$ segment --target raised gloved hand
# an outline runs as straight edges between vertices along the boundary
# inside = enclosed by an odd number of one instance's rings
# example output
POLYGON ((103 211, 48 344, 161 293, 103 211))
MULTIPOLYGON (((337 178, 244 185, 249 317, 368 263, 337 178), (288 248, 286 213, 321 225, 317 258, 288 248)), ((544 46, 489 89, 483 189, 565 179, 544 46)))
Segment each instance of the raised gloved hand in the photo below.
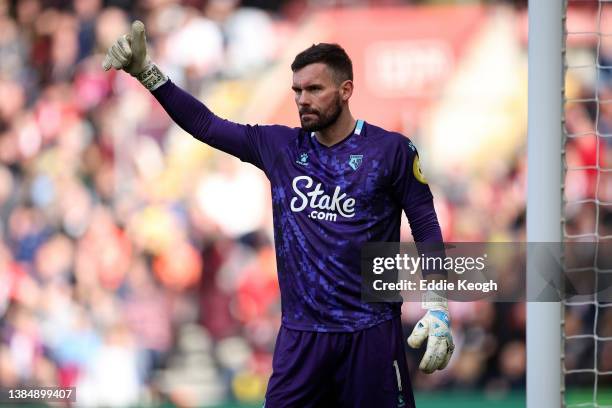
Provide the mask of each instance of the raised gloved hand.
POLYGON ((437 296, 436 301, 424 301, 423 306, 427 311, 425 315, 418 321, 407 341, 410 347, 417 349, 427 340, 426 350, 418 368, 429 375, 436 370, 441 370, 446 367, 454 351, 454 345, 450 329, 450 321, 446 299, 437 296))
POLYGON ((122 69, 139 80, 147 89, 152 90, 156 89, 169 79, 161 72, 157 66, 153 64, 148 56, 145 31, 145 26, 141 21, 137 20, 132 23, 130 34, 125 34, 118 38, 112 46, 108 49, 102 65, 104 70, 108 71, 111 67, 118 70, 122 69))

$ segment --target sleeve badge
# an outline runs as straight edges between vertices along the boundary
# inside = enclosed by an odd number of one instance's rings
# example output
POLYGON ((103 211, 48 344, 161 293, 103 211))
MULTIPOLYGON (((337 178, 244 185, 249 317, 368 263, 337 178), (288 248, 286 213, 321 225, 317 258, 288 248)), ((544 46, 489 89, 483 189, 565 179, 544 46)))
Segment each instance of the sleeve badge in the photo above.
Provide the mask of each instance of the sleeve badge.
POLYGON ((413 163, 413 173, 416 179, 420 182, 424 184, 428 183, 421 169, 419 157, 420 156, 416 155, 415 156, 413 163))

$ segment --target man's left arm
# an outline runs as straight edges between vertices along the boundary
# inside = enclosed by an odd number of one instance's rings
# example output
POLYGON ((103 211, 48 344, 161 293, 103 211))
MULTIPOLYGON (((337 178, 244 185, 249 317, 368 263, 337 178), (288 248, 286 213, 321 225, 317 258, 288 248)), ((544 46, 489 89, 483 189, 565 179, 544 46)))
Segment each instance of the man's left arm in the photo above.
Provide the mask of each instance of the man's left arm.
MULTIPOLYGON (((418 251, 431 256, 440 254, 441 247, 436 249, 435 243, 443 244, 441 231, 433 203, 433 197, 426 179, 421 170, 419 157, 415 146, 407 138, 397 151, 394 163, 392 186, 395 194, 407 216, 418 251)), ((413 348, 420 348, 427 339, 426 350, 419 366, 421 370, 428 374, 446 367, 454 350, 454 345, 450 329, 450 319, 447 300, 441 293, 427 292, 423 297, 422 307, 427 313, 418 321, 408 339, 408 344, 413 348)), ((435 281, 446 278, 444 271, 434 271, 422 270, 424 279, 435 281)))

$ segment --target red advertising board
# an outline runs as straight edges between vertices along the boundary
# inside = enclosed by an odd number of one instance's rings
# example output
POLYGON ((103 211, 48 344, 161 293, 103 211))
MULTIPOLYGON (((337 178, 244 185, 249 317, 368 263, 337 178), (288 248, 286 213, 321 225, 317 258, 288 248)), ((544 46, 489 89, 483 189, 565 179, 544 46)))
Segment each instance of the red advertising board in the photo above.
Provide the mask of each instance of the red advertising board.
MULTIPOLYGON (((421 113, 441 91, 455 69, 463 53, 486 19, 486 10, 479 6, 434 6, 428 7, 375 8, 333 10, 320 12, 312 16, 308 26, 326 34, 317 41, 336 42, 345 48, 353 60, 356 90, 351 100, 351 108, 355 116, 374 122, 389 129, 404 130, 408 122, 418 121, 421 113)), ((287 93, 267 121, 271 123, 282 123, 299 125, 292 93, 287 85, 287 93)))

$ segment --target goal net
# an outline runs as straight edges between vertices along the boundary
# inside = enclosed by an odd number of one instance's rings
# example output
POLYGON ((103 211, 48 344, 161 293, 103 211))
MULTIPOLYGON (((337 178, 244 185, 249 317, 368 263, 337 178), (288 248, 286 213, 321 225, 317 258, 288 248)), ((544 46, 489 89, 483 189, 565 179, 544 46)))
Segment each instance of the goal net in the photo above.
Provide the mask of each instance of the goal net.
POLYGON ((580 264, 566 259, 565 266, 566 277, 576 273, 587 274, 592 290, 563 299, 562 330, 562 404, 567 408, 590 407, 612 407, 612 304, 606 290, 610 287, 612 268, 604 259, 609 258, 612 247, 612 0, 567 0, 565 5, 564 46, 563 146, 562 150, 564 171, 562 233, 566 248, 576 242, 590 243, 589 261, 585 263, 584 253, 580 264))

